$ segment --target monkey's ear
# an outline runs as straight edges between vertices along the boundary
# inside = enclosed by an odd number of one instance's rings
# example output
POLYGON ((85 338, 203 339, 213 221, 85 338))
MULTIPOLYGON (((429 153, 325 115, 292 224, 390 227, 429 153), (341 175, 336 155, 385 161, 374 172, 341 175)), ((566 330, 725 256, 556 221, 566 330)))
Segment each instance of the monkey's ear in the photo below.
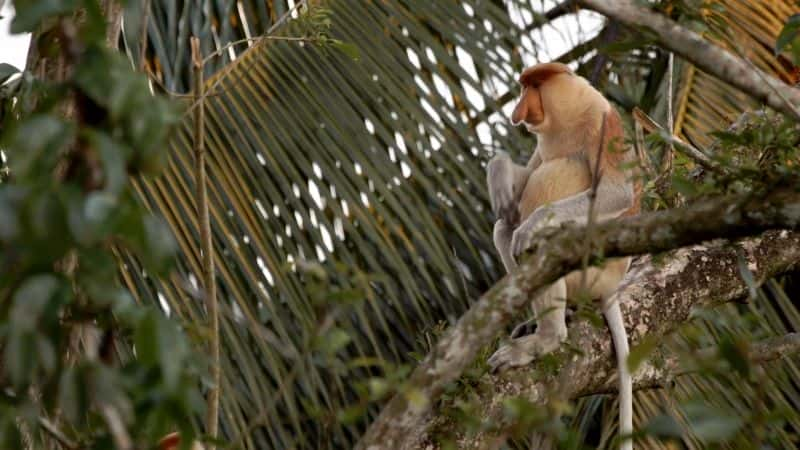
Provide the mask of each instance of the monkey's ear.
POLYGON ((524 86, 528 86, 539 87, 544 81, 557 74, 563 73, 574 74, 569 67, 561 63, 557 63, 546 63, 538 64, 527 69, 520 75, 519 82, 524 86))

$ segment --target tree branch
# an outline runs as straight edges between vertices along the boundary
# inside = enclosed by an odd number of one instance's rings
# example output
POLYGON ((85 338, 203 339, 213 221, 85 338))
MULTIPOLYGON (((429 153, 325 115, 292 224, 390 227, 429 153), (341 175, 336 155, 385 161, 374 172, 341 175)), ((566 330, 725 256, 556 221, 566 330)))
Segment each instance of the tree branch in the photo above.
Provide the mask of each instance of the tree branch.
MULTIPOLYGON (((698 306, 713 306, 739 298, 748 292, 748 285, 740 276, 738 254, 742 255, 758 281, 762 281, 792 269, 800 260, 800 233, 785 231, 768 231, 757 237, 745 239, 734 244, 722 240, 677 250, 655 263, 647 256, 631 270, 614 298, 620 302, 631 341, 634 345, 646 336, 651 339, 665 335, 689 319, 692 309, 698 306)), ((497 375, 485 374, 472 392, 477 392, 475 402, 480 405, 484 421, 501 426, 508 425, 503 423, 503 401, 509 398, 520 397, 535 404, 543 404, 554 395, 563 400, 617 391, 616 368, 613 356, 613 346, 607 329, 582 321, 571 325, 569 343, 553 355, 560 363, 557 370, 535 365, 497 375)), ((633 374, 634 390, 663 386, 671 379, 692 370, 682 366, 674 356, 667 356, 662 352, 655 352, 633 374)), ((772 360, 800 349, 800 336, 792 334, 752 346, 750 353, 753 362, 772 360)), ((435 417, 430 414, 422 427, 406 434, 416 441, 403 448, 414 448, 423 443, 431 443, 429 429, 446 432, 459 431, 443 417, 435 417)), ((456 436, 459 448, 478 448, 496 437, 486 434, 456 436)), ((712 348, 700 352, 711 353, 717 350, 712 348)))
MULTIPOLYGON (((697 372, 697 368, 686 365, 681 359, 674 355, 661 358, 652 358, 643 364, 634 378, 635 389, 642 389, 668 386, 675 377, 697 372), (660 364, 652 364, 655 359, 660 364)), ((786 335, 772 338, 752 344, 748 350, 747 355, 750 363, 759 364, 783 358, 800 352, 800 333, 790 333, 786 335)), ((701 350, 694 355, 694 359, 700 360, 717 358, 718 349, 714 347, 701 350)), ((616 392, 617 387, 616 383, 611 383, 607 392, 611 393, 616 392)))
MULTIPOLYGON (((533 293, 567 273, 578 268, 584 253, 583 228, 565 224, 561 229, 543 231, 526 256, 522 258, 518 269, 501 280, 477 301, 444 335, 410 377, 404 389, 390 400, 359 442, 357 448, 375 449, 386 448, 397 449, 408 448, 413 432, 423 429, 432 405, 442 393, 446 385, 458 378, 484 345, 490 342, 512 317, 526 306, 533 293), (409 392, 415 398, 428 399, 424 404, 409 401, 409 392)), ((665 251, 723 236, 730 239, 756 234, 760 231, 775 228, 795 228, 800 222, 800 193, 789 191, 778 191, 761 198, 727 197, 700 201, 688 207, 652 213, 596 225, 594 229, 596 240, 592 253, 594 259, 665 251)), ((703 281, 709 286, 717 286, 717 281, 713 278, 703 281)), ((610 355, 610 340, 604 344, 608 353, 598 352, 605 356, 610 355)), ((660 314, 665 305, 650 306, 660 314)), ((705 297, 716 291, 700 290, 705 297)), ((632 337, 641 334, 634 328, 632 337)), ((626 318, 630 313, 623 307, 626 318)), ((650 320, 651 315, 639 320, 650 320)))
POLYGON ((638 2, 627 0, 578 0, 578 4, 631 27, 644 27, 655 33, 661 45, 683 57, 702 70, 730 84, 754 98, 765 103, 775 110, 781 111, 794 117, 799 117, 797 108, 800 104, 800 89, 794 88, 774 77, 765 73, 748 62, 713 44, 698 34, 681 26, 667 17, 640 6, 638 2))
POLYGON ((575 0, 566 0, 561 3, 553 7, 547 11, 541 14, 534 14, 534 18, 533 22, 525 27, 523 31, 525 33, 529 33, 558 18, 576 11, 576 4, 575 0))

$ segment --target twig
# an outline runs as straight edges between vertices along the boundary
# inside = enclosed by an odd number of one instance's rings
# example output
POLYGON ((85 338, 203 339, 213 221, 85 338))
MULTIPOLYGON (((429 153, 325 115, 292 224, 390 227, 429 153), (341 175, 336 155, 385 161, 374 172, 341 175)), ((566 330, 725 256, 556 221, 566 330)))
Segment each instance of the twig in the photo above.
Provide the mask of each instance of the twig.
MULTIPOLYGON (((642 369, 637 371, 639 377, 634 381, 638 389, 664 387, 670 385, 673 379, 685 375, 695 373, 700 369, 694 361, 701 363, 718 358, 719 348, 715 346, 702 349, 694 352, 689 359, 682 355, 668 355, 656 367, 649 361, 644 362, 642 369)), ((800 352, 800 333, 793 332, 782 336, 770 338, 751 344, 747 350, 746 359, 753 364, 761 364, 790 356, 800 352)), ((614 392, 615 386, 611 385, 601 393, 609 393, 614 392)), ((649 358, 649 360, 656 360, 660 358, 649 358)))
POLYGON ((76 443, 71 440, 62 432, 51 422, 47 419, 39 416, 39 423, 44 430, 48 433, 60 444, 62 448, 69 450, 77 450, 78 447, 76 443))
POLYGON ((597 191, 602 175, 600 172, 600 161, 603 155, 605 145, 609 145, 605 140, 605 135, 607 114, 605 111, 602 116, 602 121, 600 131, 600 137, 598 147, 596 160, 594 165, 591 189, 589 193, 589 204, 587 214, 587 221, 585 227, 585 249, 581 263, 581 279, 580 284, 582 293, 585 293, 587 289, 587 274, 592 244, 592 233, 594 222, 594 213, 597 191))
POLYGON ((203 66, 214 57, 219 55, 230 47, 247 42, 259 43, 258 42, 266 40, 300 42, 314 42, 318 40, 317 38, 307 37, 277 36, 260 35, 260 36, 245 38, 231 42, 206 56, 202 61, 203 66))
POLYGON ((656 176, 656 172, 652 165, 652 162, 646 152, 644 142, 644 135, 643 128, 640 122, 635 120, 634 123, 634 130, 635 134, 634 145, 635 150, 642 167, 647 175, 648 179, 654 179, 656 176))
MULTIPOLYGON (((221 379, 218 304, 217 303, 213 247, 208 202, 204 136, 205 102, 198 100, 198 107, 195 111, 194 135, 195 157, 196 170, 195 174, 196 192, 196 200, 201 239, 202 263, 202 274, 203 286, 211 332, 209 346, 211 355, 211 371, 212 385, 209 390, 207 400, 206 432, 212 439, 216 439, 218 435, 220 384, 221 379)), ((195 72, 195 94, 199 100, 204 95, 203 62, 200 47, 200 40, 193 36, 191 42, 192 56, 195 72)), ((213 443, 208 449, 215 450, 213 443)))
MULTIPOLYGON (((672 140, 670 139, 664 149, 661 160, 660 169, 660 173, 656 181, 656 189, 659 195, 665 197, 667 189, 672 172, 674 145, 672 140)), ((667 124, 667 131, 670 136, 674 136, 673 104, 673 73, 674 53, 670 52, 668 59, 667 78, 666 108, 667 124)))
MULTIPOLYGON (((357 449, 376 448, 412 448, 404 443, 419 439, 419 430, 430 424, 431 409, 445 390, 474 360, 480 349, 490 342, 512 317, 530 303, 530 295, 568 273, 579 268, 585 252, 581 240, 585 233, 581 227, 562 225, 562 229, 541 232, 528 251, 519 260, 520 266, 491 288, 441 336, 434 347, 406 380, 406 388, 429 400, 425 406, 412 405, 403 394, 396 394, 385 406, 358 443, 357 449)), ((686 207, 643 214, 634 217, 595 225, 594 255, 611 257, 660 252, 714 239, 723 236, 728 239, 754 235, 765 229, 800 227, 800 195, 790 188, 761 195, 740 195, 701 199, 686 207)), ((675 324, 680 313, 682 320, 691 308, 684 308, 684 291, 668 291, 672 299, 658 309, 660 316, 671 308, 672 320, 654 321, 641 329, 632 323, 632 340, 644 333, 665 332, 654 327, 675 324)), ((771 249, 786 256, 794 265, 799 254, 790 233, 776 235, 784 245, 773 245, 771 249)), ((568 359, 579 366, 585 362, 598 360, 597 354, 591 352, 589 356, 568 359)), ((780 264, 773 264, 779 257, 773 254, 765 260, 772 261, 765 270, 772 270, 780 264)), ((727 282, 730 286, 714 284, 715 289, 735 288, 740 291, 740 284, 727 282)), ((580 371, 571 371, 570 376, 584 377, 590 375, 580 371)), ((653 283, 662 292, 664 283, 653 283)), ((698 289, 694 294, 701 295, 707 291, 698 289)), ((706 258, 716 264, 717 258, 706 258)), ((608 356, 611 344, 607 342, 608 356)), ((578 348, 596 348, 591 345, 578 348)))
POLYGON ((292 14, 307 3, 307 0, 301 0, 290 9, 283 14, 263 35, 239 40, 231 42, 206 56, 201 63, 206 64, 212 57, 217 56, 231 47, 246 42, 258 42, 267 39, 282 40, 295 41, 304 39, 305 38, 274 37, 270 35, 279 27, 285 23, 292 14))
POLYGON ((307 5, 307 0, 301 0, 292 8, 286 12, 267 30, 266 34, 269 35, 273 33, 274 31, 285 23, 291 15, 301 7, 307 5))
POLYGON ((526 26, 523 33, 528 34, 534 30, 539 28, 566 14, 577 11, 577 7, 575 4, 575 0, 566 0, 561 3, 553 7, 549 10, 539 15, 534 14, 533 21, 531 24, 526 26))
POLYGON ((707 169, 715 171, 719 173, 726 173, 723 167, 702 151, 667 131, 639 108, 635 107, 632 112, 633 119, 640 124, 644 130, 650 133, 658 133, 666 140, 677 145, 679 151, 707 169))
POLYGON ((744 93, 758 100, 766 103, 772 108, 797 117, 796 105, 800 105, 800 89, 790 86, 778 79, 748 64, 745 59, 738 57, 717 45, 711 43, 697 33, 686 28, 664 15, 658 13, 632 0, 577 0, 578 4, 598 12, 627 26, 651 30, 662 46, 687 59, 700 69, 729 83, 744 93))
POLYGON ((150 10, 151 0, 144 0, 142 13, 140 33, 139 60, 139 70, 143 72, 145 62, 148 39, 148 25, 150 10))
POLYGON ((100 407, 100 412, 109 427, 109 431, 114 442, 116 449, 121 450, 133 450, 133 444, 118 411, 108 404, 102 404, 100 407))

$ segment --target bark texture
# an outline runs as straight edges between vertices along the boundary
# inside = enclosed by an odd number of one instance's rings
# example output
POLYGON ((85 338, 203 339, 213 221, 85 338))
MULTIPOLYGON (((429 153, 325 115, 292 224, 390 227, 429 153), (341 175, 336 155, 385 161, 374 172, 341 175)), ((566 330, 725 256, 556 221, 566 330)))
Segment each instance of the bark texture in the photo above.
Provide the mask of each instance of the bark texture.
MULTIPOLYGON (((689 319, 692 309, 701 306, 712 306, 739 298, 747 294, 748 286, 741 278, 738 259, 740 254, 759 282, 794 268, 800 260, 800 233, 785 231, 768 231, 757 237, 745 239, 732 244, 727 241, 719 240, 674 251, 655 262, 647 256, 628 274, 616 296, 624 315, 629 336, 633 347, 644 338, 656 339, 672 331, 689 319)), ((598 327, 582 320, 570 326, 570 341, 555 354, 559 363, 557 368, 534 365, 497 375, 485 374, 478 383, 476 403, 482 405, 482 419, 502 428, 503 424, 503 401, 509 398, 523 398, 535 404, 556 400, 568 400, 592 394, 617 392, 616 366, 610 335, 606 327, 598 327)), ((437 448, 431 435, 450 435, 455 431, 458 448, 482 448, 499 437, 487 434, 468 436, 458 432, 447 419, 431 415, 423 427, 407 434, 411 439, 402 448, 437 448), (434 433, 427 433, 431 422, 434 433)), ((663 386, 676 376, 692 369, 682 367, 676 357, 656 351, 633 373, 634 389, 650 388, 663 386)), ((774 359, 798 349, 798 335, 788 335, 754 346, 751 350, 751 358, 756 362, 774 359)))
MULTIPOLYGON (((482 348, 500 332, 512 317, 526 306, 533 293, 572 270, 577 269, 587 248, 583 228, 567 225, 558 230, 545 230, 532 247, 532 257, 523 257, 518 270, 505 277, 478 300, 442 338, 412 374, 405 389, 390 400, 359 442, 358 448, 375 449, 395 449, 416 448, 419 441, 419 431, 428 428, 432 406, 439 398, 447 385, 458 378, 482 348), (422 403, 409 401, 409 397, 427 399, 422 403)), ((724 236, 729 239, 755 235, 764 230, 778 228, 796 228, 800 220, 800 194, 792 191, 781 191, 759 198, 730 197, 700 201, 688 207, 597 225, 591 231, 596 243, 589 249, 594 258, 660 252, 724 236)), ((624 314, 632 326, 630 332, 634 342, 646 333, 663 334, 679 320, 685 320, 692 305, 702 299, 718 299, 734 285, 739 273, 716 249, 710 247, 703 251, 685 250, 677 255, 685 260, 691 255, 700 254, 698 262, 721 265, 702 272, 697 266, 681 264, 654 277, 651 285, 632 284, 620 294, 624 314), (687 275, 697 290, 683 290, 685 279, 668 277, 677 269, 688 270, 687 275), (636 298, 637 312, 632 311, 627 298, 636 298), (667 321, 663 317, 675 317, 675 322, 667 321)), ((571 371, 575 385, 586 391, 596 388, 595 370, 589 367, 604 367, 607 383, 612 365, 610 342, 602 331, 584 329, 580 325, 571 331, 572 339, 588 344, 579 348, 592 349, 584 358, 568 362, 586 370, 571 371)), ((777 253, 753 259, 758 274, 768 274, 767 269, 783 260, 786 268, 800 257, 795 234, 778 233, 771 248, 777 253)), ((497 387, 519 392, 529 392, 523 379, 520 385, 504 382, 497 387)), ((756 246, 750 252, 766 251, 768 247, 756 246)))
POLYGON ((704 71, 715 76, 774 109, 799 118, 798 109, 800 105, 800 89, 789 86, 778 79, 760 70, 753 64, 713 44, 698 34, 685 28, 663 15, 641 6, 642 2, 627 0, 577 0, 579 5, 598 12, 616 21, 631 27, 645 28, 653 32, 658 39, 661 46, 676 53, 704 71))

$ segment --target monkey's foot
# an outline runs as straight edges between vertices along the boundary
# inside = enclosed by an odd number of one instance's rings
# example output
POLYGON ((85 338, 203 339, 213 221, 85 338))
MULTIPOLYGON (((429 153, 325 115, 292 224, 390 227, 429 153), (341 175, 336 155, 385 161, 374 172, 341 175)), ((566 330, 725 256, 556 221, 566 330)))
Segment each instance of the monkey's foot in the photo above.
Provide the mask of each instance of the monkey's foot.
POLYGON ((492 372, 497 372, 512 367, 517 367, 526 365, 530 363, 538 356, 550 353, 557 349, 562 342, 566 340, 566 332, 561 336, 554 334, 546 334, 536 333, 531 335, 521 337, 513 340, 509 343, 500 347, 488 360, 492 372))
MULTIPOLYGON (((516 326, 510 334, 510 338, 515 339, 525 336, 533 334, 537 329, 537 323, 536 318, 531 318, 526 321, 516 326)), ((570 324, 575 312, 572 308, 568 307, 565 310, 565 319, 566 326, 570 324)))
POLYGON ((550 225, 556 224, 551 218, 543 217, 542 208, 535 211, 523 222, 515 229, 512 235, 511 246, 511 255, 516 258, 531 246, 534 236, 542 229, 550 225))

